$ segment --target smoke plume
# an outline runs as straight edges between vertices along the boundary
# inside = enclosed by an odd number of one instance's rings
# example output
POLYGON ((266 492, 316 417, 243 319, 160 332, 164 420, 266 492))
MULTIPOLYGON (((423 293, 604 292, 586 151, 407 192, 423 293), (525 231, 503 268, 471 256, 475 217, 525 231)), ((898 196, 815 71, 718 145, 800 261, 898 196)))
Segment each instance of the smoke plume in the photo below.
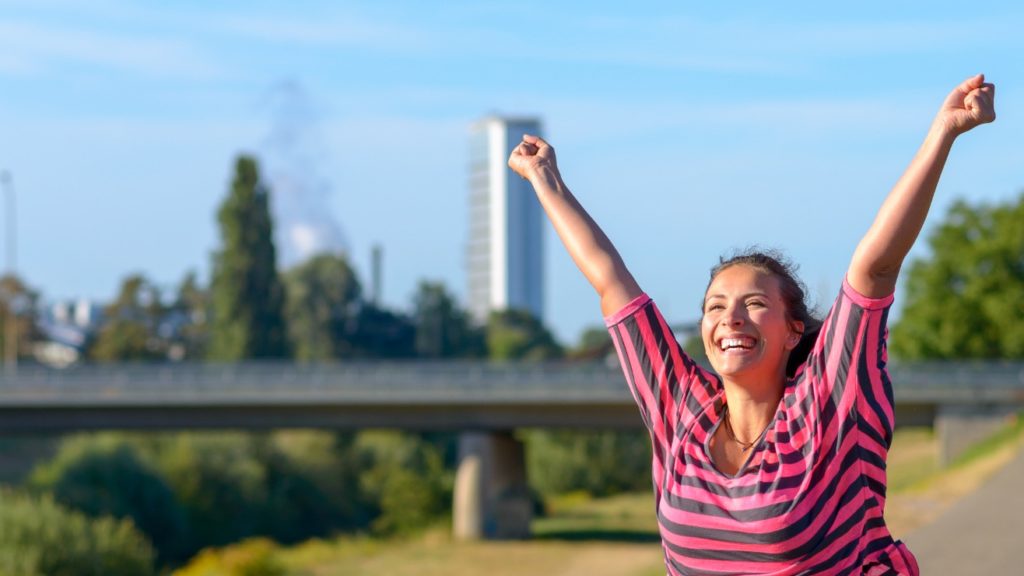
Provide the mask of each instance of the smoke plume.
POLYGON ((332 192, 330 184, 318 170, 326 163, 327 149, 319 130, 317 115, 307 94, 297 82, 285 81, 269 90, 268 100, 271 111, 271 129, 260 149, 264 177, 271 189, 271 203, 275 226, 275 241, 280 269, 288 269, 319 253, 330 252, 348 252, 348 245, 340 223, 332 215, 329 199, 332 192))

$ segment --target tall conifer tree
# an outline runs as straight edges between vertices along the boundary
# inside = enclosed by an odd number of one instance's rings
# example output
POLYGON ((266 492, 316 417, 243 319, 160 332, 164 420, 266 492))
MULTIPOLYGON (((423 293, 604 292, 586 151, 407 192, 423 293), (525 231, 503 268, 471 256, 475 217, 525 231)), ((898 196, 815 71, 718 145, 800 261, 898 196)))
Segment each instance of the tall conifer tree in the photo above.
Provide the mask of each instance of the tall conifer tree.
POLYGON ((269 190, 260 183, 258 164, 254 158, 243 155, 237 159, 230 193, 219 209, 218 218, 223 243, 220 251, 215 254, 212 287, 212 319, 209 355, 212 360, 225 361, 265 358, 283 358, 288 353, 283 317, 284 290, 276 269, 276 253, 273 241, 273 226, 269 210, 269 190))

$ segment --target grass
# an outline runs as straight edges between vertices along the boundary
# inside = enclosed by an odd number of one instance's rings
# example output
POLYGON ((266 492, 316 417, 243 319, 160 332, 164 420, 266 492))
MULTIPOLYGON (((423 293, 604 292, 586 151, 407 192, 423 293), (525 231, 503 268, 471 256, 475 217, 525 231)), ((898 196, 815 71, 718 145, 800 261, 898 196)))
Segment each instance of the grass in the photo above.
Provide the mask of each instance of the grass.
POLYGON ((887 476, 889 493, 898 493, 928 480, 940 472, 938 444, 933 431, 929 426, 918 428, 902 428, 896 431, 888 457, 887 476))
POLYGON ((400 540, 382 540, 366 537, 311 542, 281 551, 280 558, 295 576, 361 575, 474 576, 485 573, 489 576, 518 576, 524 574, 541 574, 561 576, 651 576, 664 574, 651 494, 619 494, 611 498, 594 499, 578 494, 556 499, 550 503, 551 515, 534 521, 535 538, 527 541, 485 542, 456 542, 451 539, 449 525, 439 525, 416 537, 400 540))
POLYGON ((988 438, 973 445, 956 458, 951 467, 956 468, 966 466, 971 463, 989 456, 998 451, 1006 445, 1024 441, 1024 412, 1012 417, 1010 423, 988 438))
POLYGON ((548 503, 548 517, 536 519, 531 526, 535 540, 557 540, 573 542, 597 541, 655 543, 660 542, 652 495, 651 493, 625 494, 603 499, 590 499, 586 494, 576 493, 554 499, 548 503))
POLYGON ((894 536, 900 538, 931 522, 960 498, 976 489, 989 477, 1012 459, 1024 445, 1024 419, 1019 415, 1006 426, 985 440, 978 443, 962 454, 949 468, 939 468, 937 443, 929 432, 922 430, 898 431, 889 457, 889 493, 886 505, 886 521, 894 536))

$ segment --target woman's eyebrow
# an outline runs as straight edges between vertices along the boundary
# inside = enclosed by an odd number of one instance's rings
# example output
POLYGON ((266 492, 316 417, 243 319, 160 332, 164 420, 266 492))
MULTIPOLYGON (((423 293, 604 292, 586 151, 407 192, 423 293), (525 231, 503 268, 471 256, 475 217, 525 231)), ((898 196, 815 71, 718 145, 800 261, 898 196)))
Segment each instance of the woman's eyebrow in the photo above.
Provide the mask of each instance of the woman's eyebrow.
MULTIPOLYGON (((745 299, 754 296, 767 297, 767 293, 762 291, 752 292, 746 293, 740 296, 740 298, 745 299)), ((727 295, 719 293, 717 294, 711 294, 706 297, 705 302, 718 298, 727 298, 727 295)))

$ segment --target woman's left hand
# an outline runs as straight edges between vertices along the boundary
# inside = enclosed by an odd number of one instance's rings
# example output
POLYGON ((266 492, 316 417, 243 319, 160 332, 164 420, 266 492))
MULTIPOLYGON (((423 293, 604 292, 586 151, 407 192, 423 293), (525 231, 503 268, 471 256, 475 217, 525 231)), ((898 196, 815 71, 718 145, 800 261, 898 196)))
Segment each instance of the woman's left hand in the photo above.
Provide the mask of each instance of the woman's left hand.
POLYGON ((996 116, 994 107, 995 87, 993 83, 985 83, 983 74, 979 74, 966 80, 953 90, 947 97, 939 111, 936 121, 953 134, 958 135, 966 132, 981 124, 994 121, 996 116))

